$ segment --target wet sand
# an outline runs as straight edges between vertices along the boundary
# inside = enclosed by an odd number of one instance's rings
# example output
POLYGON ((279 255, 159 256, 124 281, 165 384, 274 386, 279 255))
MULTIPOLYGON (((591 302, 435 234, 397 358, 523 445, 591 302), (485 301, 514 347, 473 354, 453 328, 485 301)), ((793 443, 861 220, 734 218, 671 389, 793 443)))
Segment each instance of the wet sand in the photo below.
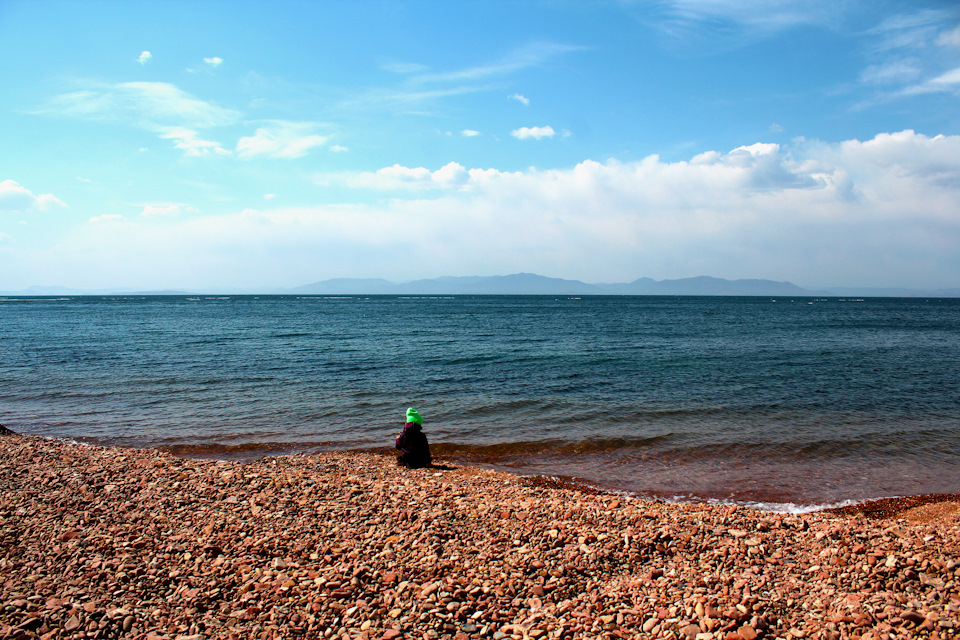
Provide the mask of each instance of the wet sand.
POLYGON ((356 452, 265 458, 249 464, 177 458, 158 451, 91 447, 7 434, 0 441, 0 638, 127 638, 197 640, 204 638, 688 638, 696 640, 772 638, 954 638, 960 636, 960 505, 955 496, 933 496, 837 511, 790 516, 728 506, 651 502, 451 464, 442 469, 402 470, 388 457, 356 452))

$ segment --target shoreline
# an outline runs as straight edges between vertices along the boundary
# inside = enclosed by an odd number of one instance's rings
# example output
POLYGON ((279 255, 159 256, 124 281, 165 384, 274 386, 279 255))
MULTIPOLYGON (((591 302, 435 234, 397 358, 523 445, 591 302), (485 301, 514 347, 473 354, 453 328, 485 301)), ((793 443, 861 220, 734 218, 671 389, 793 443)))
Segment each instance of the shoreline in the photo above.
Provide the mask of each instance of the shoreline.
POLYGON ((0 638, 132 638, 157 639, 346 637, 351 638, 670 638, 698 640, 753 640, 757 638, 948 638, 960 633, 960 496, 916 496, 856 510, 786 514, 720 504, 664 503, 451 463, 436 469, 404 470, 381 454, 345 452, 273 457, 244 463, 181 458, 159 451, 79 445, 10 433, 0 439, 0 638))
MULTIPOLYGON (((619 495, 644 501, 659 501, 678 504, 710 504, 751 508, 772 513, 793 514, 827 512, 839 514, 863 513, 869 517, 880 514, 890 516, 923 504, 948 501, 960 502, 960 493, 950 492, 893 493, 879 496, 846 498, 839 496, 817 500, 808 496, 783 496, 761 490, 738 497, 719 497, 686 491, 649 490, 641 491, 619 487, 590 478, 551 472, 536 468, 498 461, 487 456, 477 457, 460 454, 448 444, 441 443, 434 458, 460 465, 480 468, 506 474, 518 478, 535 478, 544 483, 612 495, 619 495)), ((388 446, 339 447, 331 443, 322 448, 301 448, 301 443, 286 443, 272 447, 254 443, 231 446, 220 445, 210 450, 207 446, 178 444, 146 445, 112 444, 108 442, 76 440, 51 436, 38 437, 95 447, 156 450, 184 459, 246 464, 268 458, 301 455, 321 455, 327 453, 339 453, 380 456, 392 461, 396 451, 388 446)), ((0 424, 0 436, 4 427, 0 424)))

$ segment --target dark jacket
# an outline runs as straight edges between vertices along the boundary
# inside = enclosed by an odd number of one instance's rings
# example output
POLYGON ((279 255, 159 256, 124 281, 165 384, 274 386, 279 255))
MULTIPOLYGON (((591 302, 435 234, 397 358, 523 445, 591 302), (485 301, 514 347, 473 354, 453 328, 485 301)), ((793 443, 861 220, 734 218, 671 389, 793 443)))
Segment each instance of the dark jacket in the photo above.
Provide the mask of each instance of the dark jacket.
POLYGON ((396 440, 396 448, 401 451, 401 461, 409 467, 422 467, 429 466, 432 461, 427 438, 423 432, 420 424, 412 422, 407 422, 402 433, 396 440))

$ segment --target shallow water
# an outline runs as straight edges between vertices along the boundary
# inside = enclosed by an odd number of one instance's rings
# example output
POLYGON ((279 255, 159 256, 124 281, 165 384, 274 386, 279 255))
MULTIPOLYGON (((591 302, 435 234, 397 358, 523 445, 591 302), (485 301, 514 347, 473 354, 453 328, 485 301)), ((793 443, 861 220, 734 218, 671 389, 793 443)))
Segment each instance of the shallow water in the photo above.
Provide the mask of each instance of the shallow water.
POLYGON ((182 455, 241 458, 335 448, 390 448, 408 405, 420 409, 435 452, 456 459, 527 473, 575 477, 610 488, 657 496, 806 505, 909 494, 960 491, 960 299, 825 299, 496 296, 434 298, 384 297, 117 297, 0 299, 0 422, 17 431, 100 444, 164 448, 182 455))

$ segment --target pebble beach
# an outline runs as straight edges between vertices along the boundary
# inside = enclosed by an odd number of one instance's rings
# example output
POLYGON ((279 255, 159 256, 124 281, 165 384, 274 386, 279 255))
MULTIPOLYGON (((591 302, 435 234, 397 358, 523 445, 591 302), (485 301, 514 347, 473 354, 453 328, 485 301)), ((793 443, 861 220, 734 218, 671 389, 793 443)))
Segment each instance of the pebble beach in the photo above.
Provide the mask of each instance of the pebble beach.
POLYGON ((960 637, 960 502, 940 497, 885 503, 878 507, 799 514, 770 513, 737 506, 656 502, 439 461, 439 468, 404 470, 389 456, 351 452, 264 458, 250 463, 184 459, 154 450, 94 447, 5 432, 0 445, 0 638, 123 638, 185 640, 212 638, 303 638, 382 639, 674 638, 680 640, 753 640, 757 638, 859 638, 863 640, 960 637))

